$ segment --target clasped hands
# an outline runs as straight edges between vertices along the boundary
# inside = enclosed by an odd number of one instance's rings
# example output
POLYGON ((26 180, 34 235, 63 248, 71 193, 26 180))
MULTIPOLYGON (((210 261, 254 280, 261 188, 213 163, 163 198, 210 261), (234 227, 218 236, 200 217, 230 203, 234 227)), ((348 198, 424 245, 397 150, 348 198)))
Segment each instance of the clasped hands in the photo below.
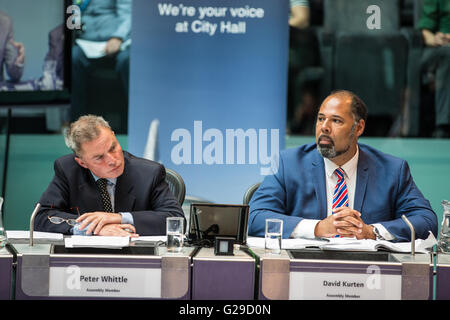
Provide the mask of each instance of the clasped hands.
POLYGON ((361 218, 361 213, 347 207, 341 207, 334 210, 335 213, 322 220, 315 226, 315 237, 334 237, 338 235, 342 237, 355 237, 358 239, 376 239, 375 235, 373 232, 373 226, 365 224, 361 218))
POLYGON ((445 34, 441 32, 437 32, 434 36, 434 45, 437 46, 441 46, 450 45, 450 34, 445 34))
POLYGON ((82 215, 76 220, 80 224, 79 229, 84 230, 87 226, 86 234, 90 235, 111 236, 122 236, 139 237, 134 226, 130 224, 122 224, 122 215, 118 213, 100 212, 90 212, 82 215))

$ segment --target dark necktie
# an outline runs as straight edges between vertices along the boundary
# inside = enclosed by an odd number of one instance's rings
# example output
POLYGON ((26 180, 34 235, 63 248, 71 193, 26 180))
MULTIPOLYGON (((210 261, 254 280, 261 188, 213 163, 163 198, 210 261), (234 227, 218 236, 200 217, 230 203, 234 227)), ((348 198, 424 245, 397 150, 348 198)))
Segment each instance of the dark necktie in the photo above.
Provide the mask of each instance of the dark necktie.
POLYGON ((107 190, 107 180, 103 178, 96 180, 96 183, 100 190, 102 203, 104 212, 113 212, 111 202, 110 197, 107 190))

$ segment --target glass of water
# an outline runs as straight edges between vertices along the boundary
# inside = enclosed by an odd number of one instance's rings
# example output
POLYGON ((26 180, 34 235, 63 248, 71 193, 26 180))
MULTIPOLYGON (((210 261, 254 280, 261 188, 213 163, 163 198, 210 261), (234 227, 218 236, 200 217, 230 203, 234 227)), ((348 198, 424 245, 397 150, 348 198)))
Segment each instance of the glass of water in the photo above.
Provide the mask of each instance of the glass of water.
POLYGON ((279 219, 266 219, 265 240, 265 252, 273 254, 280 254, 281 252, 282 233, 283 229, 283 221, 279 219))
POLYGON ((168 217, 166 220, 167 247, 168 252, 179 252, 182 250, 183 244, 184 218, 179 217, 168 217))

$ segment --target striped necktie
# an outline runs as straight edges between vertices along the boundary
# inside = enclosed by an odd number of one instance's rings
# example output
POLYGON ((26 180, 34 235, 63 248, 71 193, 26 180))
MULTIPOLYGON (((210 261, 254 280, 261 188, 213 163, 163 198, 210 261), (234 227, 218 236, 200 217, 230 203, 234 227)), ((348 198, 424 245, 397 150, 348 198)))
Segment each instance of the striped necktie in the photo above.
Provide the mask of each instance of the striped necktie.
POLYGON ((113 212, 110 198, 109 194, 107 190, 107 180, 103 178, 96 180, 96 183, 100 190, 102 203, 104 212, 113 212))
POLYGON ((348 208, 348 192, 346 183, 344 179, 344 171, 342 168, 338 168, 334 171, 338 178, 338 181, 335 187, 334 193, 333 196, 332 208, 333 210, 340 207, 347 206, 348 208))

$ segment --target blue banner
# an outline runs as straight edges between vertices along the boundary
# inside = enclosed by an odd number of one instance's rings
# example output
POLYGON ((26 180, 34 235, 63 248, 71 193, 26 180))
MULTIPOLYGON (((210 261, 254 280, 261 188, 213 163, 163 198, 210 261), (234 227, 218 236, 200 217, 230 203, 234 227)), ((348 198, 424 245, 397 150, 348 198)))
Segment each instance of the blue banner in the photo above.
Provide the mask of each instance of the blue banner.
POLYGON ((289 30, 288 23, 289 4, 287 0, 174 0, 162 1, 134 0, 133 5, 133 17, 130 77, 129 138, 128 144, 130 153, 143 157, 148 141, 150 123, 154 120, 158 121, 156 146, 157 160, 180 174, 185 181, 188 195, 219 203, 241 203, 245 190, 252 184, 263 180, 264 176, 278 167, 270 161, 284 146, 286 119, 286 99, 289 30))

